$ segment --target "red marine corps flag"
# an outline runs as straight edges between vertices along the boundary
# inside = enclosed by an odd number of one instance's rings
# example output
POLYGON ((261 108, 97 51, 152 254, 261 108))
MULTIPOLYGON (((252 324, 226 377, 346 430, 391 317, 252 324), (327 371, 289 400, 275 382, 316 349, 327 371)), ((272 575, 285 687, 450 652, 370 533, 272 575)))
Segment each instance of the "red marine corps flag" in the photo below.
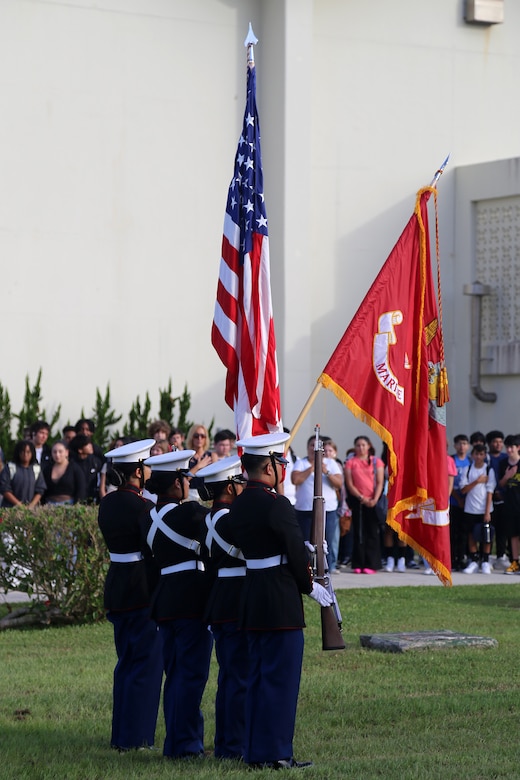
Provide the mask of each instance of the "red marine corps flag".
POLYGON ((359 419, 367 423, 388 446, 389 458, 388 524, 409 544, 427 560, 444 584, 451 584, 451 576, 445 412, 448 393, 441 325, 430 261, 427 203, 431 193, 436 197, 436 190, 429 186, 419 192, 414 213, 355 315, 318 381, 337 395, 359 419))
POLYGON ((264 201, 259 122, 256 104, 256 75, 252 52, 253 44, 257 42, 251 28, 246 41, 248 52, 247 95, 242 134, 238 142, 233 178, 229 187, 223 234, 219 279, 212 331, 212 343, 227 369, 225 400, 235 414, 236 431, 239 439, 283 430, 280 407, 280 397, 270 283, 269 245, 266 213, 264 201))

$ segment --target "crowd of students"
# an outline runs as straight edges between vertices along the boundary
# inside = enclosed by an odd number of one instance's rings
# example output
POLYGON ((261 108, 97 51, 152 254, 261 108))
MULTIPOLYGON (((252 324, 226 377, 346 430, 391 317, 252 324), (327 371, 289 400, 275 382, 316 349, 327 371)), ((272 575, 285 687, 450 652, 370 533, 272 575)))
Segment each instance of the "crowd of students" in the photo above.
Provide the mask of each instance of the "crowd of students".
MULTIPOLYGON (((450 495, 450 535, 452 572, 491 574, 493 570, 511 574, 520 573, 520 434, 505 435, 499 430, 493 430, 485 435, 479 431, 454 436, 454 453, 448 456, 448 472, 450 495)), ((413 550, 397 538, 397 534, 385 524, 384 510, 380 510, 380 501, 384 499, 386 480, 385 449, 381 459, 376 457, 375 449, 367 436, 358 436, 342 462, 337 456, 337 447, 331 439, 324 437, 328 457, 324 461, 323 489, 328 490, 326 536, 329 549, 329 570, 333 573, 350 570, 354 573, 372 574, 379 570, 401 573, 424 566, 424 574, 433 574, 432 569, 420 559, 416 562, 413 550), (342 479, 336 484, 333 467, 337 462, 342 479), (352 523, 344 522, 348 515, 352 515, 352 523)), ((308 539, 311 505, 302 500, 305 484, 309 490, 314 477, 312 454, 309 449, 308 457, 295 460, 285 487, 285 493, 295 505, 304 536, 308 539)), ((312 438, 307 445, 312 449, 312 438)))
POLYGON ((451 536, 452 570, 472 574, 480 571, 484 574, 490 574, 493 569, 509 574, 520 573, 519 557, 520 515, 520 434, 510 434, 506 436, 499 430, 492 430, 486 436, 478 430, 469 436, 460 433, 453 438, 455 451, 452 457, 456 468, 450 499, 450 530, 451 536), (489 558, 494 544, 495 556, 492 564, 489 558))
MULTIPOLYGON (((42 420, 35 421, 26 431, 26 437, 15 444, 12 459, 6 462, 0 449, 0 493, 2 505, 7 508, 24 504, 33 508, 40 504, 66 505, 81 502, 96 504, 105 496, 108 489, 106 479, 107 463, 102 449, 94 443, 95 423, 92 419, 80 418, 74 426, 68 425, 62 429, 62 439, 49 446, 50 425, 42 420)), ((209 432, 203 425, 193 425, 186 436, 180 429, 171 427, 165 420, 156 420, 150 424, 148 434, 156 443, 155 455, 190 446, 196 451, 191 463, 193 476, 202 467, 230 453, 236 437, 232 432, 226 429, 219 430, 214 436, 213 449, 209 449, 209 432)), ((120 437, 111 444, 114 448, 130 441, 128 437, 120 437)))

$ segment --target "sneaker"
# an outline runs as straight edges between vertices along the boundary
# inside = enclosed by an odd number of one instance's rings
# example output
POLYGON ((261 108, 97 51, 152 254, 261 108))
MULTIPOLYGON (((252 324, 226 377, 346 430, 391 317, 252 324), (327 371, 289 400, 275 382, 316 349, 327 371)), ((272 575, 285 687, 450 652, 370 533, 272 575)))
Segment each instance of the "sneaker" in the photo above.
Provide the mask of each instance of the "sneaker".
POLYGON ((406 564, 406 568, 409 569, 415 569, 419 568, 419 566, 417 562, 415 560, 411 559, 406 564))
POLYGON ((403 557, 398 558, 397 565, 397 572, 401 573, 405 573, 406 571, 406 563, 404 555, 403 557))
POLYGON ((510 565, 506 568, 504 572, 506 575, 515 574, 520 572, 520 566, 518 562, 519 561, 513 560, 510 565))
POLYGON ((362 572, 361 568, 354 568, 353 571, 354 574, 361 574, 362 572))
POLYGON ((370 568, 364 568, 362 571, 362 573, 371 575, 376 574, 376 571, 370 568))
POLYGON ((481 572, 484 574, 490 575, 492 572, 491 566, 489 562, 485 561, 481 563, 481 572))
POLYGON ((395 561, 393 557, 394 556, 389 556, 385 567, 385 571, 390 573, 394 571, 395 561))
POLYGON ((424 571, 424 575, 433 575, 433 569, 429 566, 427 566, 424 571))
POLYGON ((331 571, 332 576, 333 575, 341 574, 340 569, 336 568, 331 571))
POLYGON ((473 574, 477 572, 479 568, 479 564, 475 561, 471 561, 468 565, 463 571, 464 574, 473 574))
POLYGON ((504 554, 503 556, 497 557, 493 564, 493 568, 496 570, 506 570, 510 565, 510 561, 508 557, 504 554))

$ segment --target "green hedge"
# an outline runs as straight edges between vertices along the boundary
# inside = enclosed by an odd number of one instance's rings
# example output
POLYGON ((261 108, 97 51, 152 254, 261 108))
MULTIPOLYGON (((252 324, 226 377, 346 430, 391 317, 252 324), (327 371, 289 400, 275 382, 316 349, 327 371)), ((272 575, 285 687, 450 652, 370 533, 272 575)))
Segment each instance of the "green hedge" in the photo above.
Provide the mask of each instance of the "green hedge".
POLYGON ((78 622, 99 619, 104 615, 103 604, 103 594, 104 582, 109 563, 108 553, 97 523, 97 507, 79 505, 56 507, 43 506, 30 511, 26 506, 0 510, 0 589, 6 593, 12 589, 25 592, 41 605, 57 610, 65 618, 78 622))

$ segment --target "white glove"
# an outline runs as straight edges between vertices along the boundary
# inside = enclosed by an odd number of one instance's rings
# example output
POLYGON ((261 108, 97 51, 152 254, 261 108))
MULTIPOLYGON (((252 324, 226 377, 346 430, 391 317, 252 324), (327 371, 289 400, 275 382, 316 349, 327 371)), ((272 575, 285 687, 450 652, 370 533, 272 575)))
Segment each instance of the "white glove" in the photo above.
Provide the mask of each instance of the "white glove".
POLYGON ((309 596, 313 599, 323 607, 330 606, 333 602, 333 600, 327 589, 318 583, 314 582, 312 590, 309 596))
MULTIPOLYGON (((314 554, 315 550, 315 548, 313 544, 308 540, 305 540, 305 545, 308 551, 312 554, 314 554)), ((328 545, 326 540, 324 538, 323 543, 323 553, 325 556, 328 555, 329 550, 328 549, 328 545)))

